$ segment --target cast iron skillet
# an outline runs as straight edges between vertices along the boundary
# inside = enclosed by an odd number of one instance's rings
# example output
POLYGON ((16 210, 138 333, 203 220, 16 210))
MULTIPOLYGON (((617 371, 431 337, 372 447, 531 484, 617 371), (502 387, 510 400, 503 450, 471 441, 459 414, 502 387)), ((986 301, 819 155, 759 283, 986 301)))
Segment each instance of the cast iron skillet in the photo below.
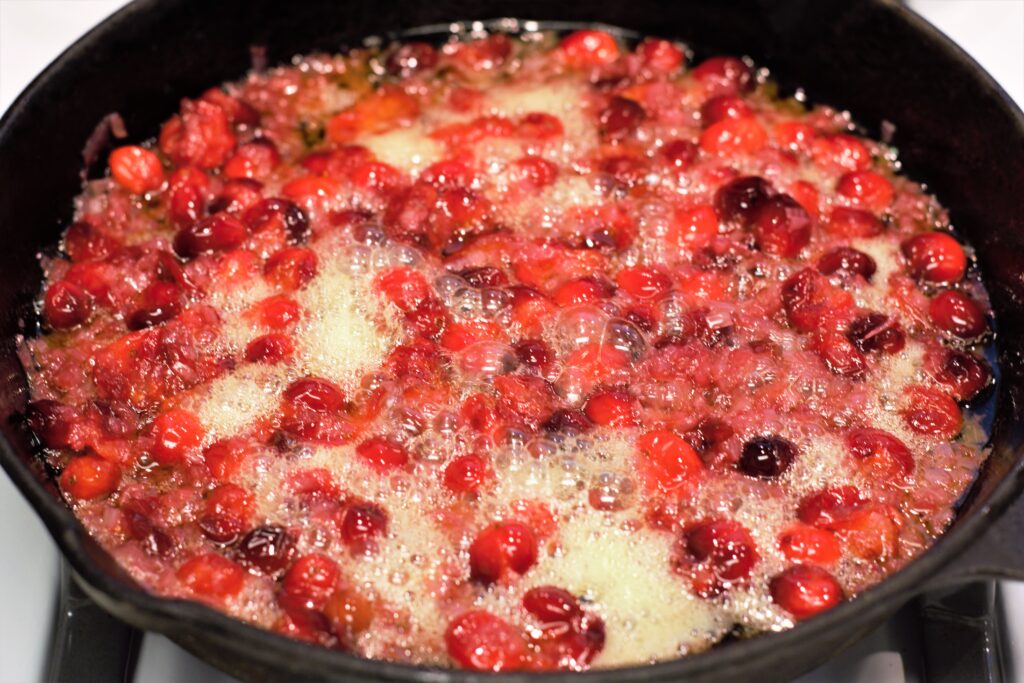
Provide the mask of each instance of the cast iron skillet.
MULTIPOLYGON (((198 604, 159 598, 145 593, 93 542, 63 503, 36 457, 20 416, 26 400, 25 381, 11 341, 40 282, 36 251, 54 242, 69 219, 72 197, 80 190, 81 149, 98 121, 113 110, 122 113, 133 140, 149 138, 177 107, 178 99, 245 73, 250 64, 249 45, 266 45, 271 65, 298 53, 356 45, 367 35, 385 35, 422 25, 510 16, 585 24, 599 22, 686 41, 703 53, 749 54, 788 87, 803 86, 813 99, 849 109, 876 136, 885 120, 896 124, 895 142, 910 176, 926 181, 951 211, 954 224, 975 247, 999 323, 997 345, 1002 378, 990 401, 994 404, 993 453, 949 532, 923 557, 855 599, 786 632, 728 644, 707 653, 658 665, 572 675, 573 679, 614 683, 635 681, 785 679, 811 669, 857 639, 922 590, 988 576, 1024 578, 1024 503, 998 519, 1024 486, 1024 116, 976 63, 921 19, 892 0, 849 2, 845 0, 696 0, 661 3, 651 0, 505 0, 433 0, 423 3, 251 0, 136 0, 72 46, 23 93, 0 123, 0 279, 0 457, 4 468, 43 519, 90 597, 117 617, 140 628, 163 632, 203 659, 239 677, 253 680, 474 681, 486 676, 364 660, 298 643, 237 622, 198 604)), ((498 676, 501 681, 566 680, 564 675, 498 676)))

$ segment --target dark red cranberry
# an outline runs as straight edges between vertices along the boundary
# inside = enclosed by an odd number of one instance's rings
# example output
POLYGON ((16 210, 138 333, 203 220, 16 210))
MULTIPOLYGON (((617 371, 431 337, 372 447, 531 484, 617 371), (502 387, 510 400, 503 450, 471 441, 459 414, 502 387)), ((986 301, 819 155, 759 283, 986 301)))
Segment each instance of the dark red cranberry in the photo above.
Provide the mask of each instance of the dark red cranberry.
POLYGON ((579 628, 584 615, 577 598, 571 593, 563 589, 552 586, 540 586, 527 591, 523 598, 523 607, 538 620, 540 629, 544 632, 546 637, 558 637, 579 628))
POLYGON ((358 552, 365 552, 373 547, 374 541, 387 533, 388 515, 381 507, 372 503, 356 503, 347 507, 341 522, 341 537, 346 546, 358 552))
POLYGON ((286 199, 278 198, 268 198, 260 201, 246 211, 244 215, 244 220, 253 234, 280 227, 284 229, 292 243, 299 244, 306 242, 310 231, 308 218, 305 212, 294 203, 286 199))
POLYGON ((679 170, 684 170, 690 166, 696 157, 698 149, 696 144, 690 141, 677 139, 668 142, 659 149, 659 156, 665 160, 671 166, 679 170))
POLYGON ((984 334, 987 328, 987 322, 982 308, 971 299, 958 291, 951 290, 940 293, 932 299, 929 305, 929 315, 933 323, 940 329, 965 339, 972 339, 984 334))
POLYGON ((593 424, 584 413, 578 410, 565 409, 555 410, 542 426, 544 430, 553 433, 576 434, 588 431, 593 428, 593 424))
POLYGON ((865 253, 850 247, 839 247, 828 252, 819 258, 817 268, 820 273, 827 275, 831 275, 839 271, 853 275, 859 275, 869 282, 877 267, 874 259, 865 253))
POLYGON ((508 279, 505 273, 498 268, 487 266, 475 268, 469 268, 458 272, 458 275, 465 279, 467 283, 473 287, 479 288, 488 287, 501 287, 508 284, 508 279))
POLYGON ((816 350, 828 369, 835 374, 855 380, 863 379, 867 370, 866 356, 848 338, 839 332, 826 330, 822 332, 816 344, 816 350))
POLYGON ((228 180, 222 188, 220 194, 210 202, 208 209, 211 214, 224 213, 232 215, 238 215, 256 205, 262 198, 262 183, 250 178, 237 178, 228 180))
POLYGON ((892 354, 898 352, 905 347, 905 334, 900 324, 896 319, 877 312, 872 312, 857 318, 850 325, 846 333, 847 338, 860 352, 880 352, 892 354))
POLYGON ((471 575, 473 580, 488 584, 497 581, 511 572, 523 575, 537 560, 537 540, 533 532, 523 524, 516 522, 497 522, 482 530, 469 548, 471 575))
POLYGON ((40 400, 28 404, 26 411, 26 419, 29 426, 43 445, 50 448, 65 448, 69 446, 72 436, 76 414, 74 408, 54 400, 40 400))
POLYGON ((385 61, 385 70, 390 74, 396 76, 407 77, 416 72, 432 68, 437 64, 438 58, 437 52, 431 44, 420 42, 412 42, 404 44, 389 54, 385 61))
POLYGON ((105 258, 119 246, 118 240, 108 236, 87 222, 83 221, 77 221, 71 224, 65 234, 63 240, 64 249, 72 261, 77 262, 105 258))
POLYGON ((738 522, 726 519, 717 519, 700 522, 688 528, 683 537, 686 552, 698 565, 689 567, 694 590, 701 596, 708 597, 720 594, 730 583, 747 579, 759 558, 755 543, 748 530, 738 522))
POLYGON ((686 433, 684 437, 691 446, 702 456, 709 454, 717 447, 733 436, 734 430, 725 422, 718 418, 708 416, 701 420, 693 429, 686 433))
POLYGON ((248 565, 268 574, 276 573, 286 568, 290 563, 295 551, 295 541, 283 527, 274 525, 268 525, 254 528, 244 536, 238 546, 241 560, 248 565))
POLYGON ((711 92, 737 93, 750 90, 754 84, 754 79, 750 68, 740 59, 733 57, 713 57, 706 60, 693 69, 692 75, 711 92))
POLYGON ((600 113, 599 120, 602 133, 605 138, 611 140, 621 140, 631 135, 646 117, 646 112, 641 105, 629 99, 617 96, 612 98, 607 107, 600 113))
POLYGON ((796 446, 789 441, 776 435, 753 438, 744 444, 740 458, 737 464, 739 471, 748 476, 766 479, 775 479, 785 473, 792 464, 797 454, 796 446))
POLYGON ((229 250, 239 245, 246 237, 246 226, 236 218, 226 213, 217 213, 202 219, 179 231, 175 237, 174 246, 175 252, 184 258, 191 258, 204 253, 229 250))
POLYGON ((51 284, 46 293, 44 299, 43 317, 50 326, 55 329, 69 329, 85 323, 91 315, 93 310, 93 298, 87 291, 75 284, 65 280, 51 284))
POLYGON ((321 412, 334 412, 340 410, 346 401, 344 395, 338 387, 329 381, 317 378, 304 378, 292 382, 284 393, 285 399, 293 404, 300 405, 314 411, 321 412))
POLYGON ((836 579, 826 570, 816 566, 799 564, 788 568, 771 579, 770 590, 774 602, 789 612, 798 620, 805 619, 836 605, 845 599, 843 589, 836 579))
POLYGON ((947 349, 944 354, 944 359, 934 379, 953 388, 954 395, 958 400, 967 401, 978 395, 991 382, 991 372, 985 362, 973 355, 959 350, 947 349))
POLYGON ((743 99, 735 95, 721 95, 709 99, 701 106, 701 120, 704 128, 726 119, 737 119, 752 115, 752 110, 743 99))
POLYGON ((809 243, 811 230, 811 217, 797 201, 787 194, 779 194, 763 200, 755 209, 753 216, 753 230, 758 247, 766 253, 786 257, 794 257, 809 243))
POLYGON ((730 181, 722 186, 716 191, 714 199, 714 206, 720 220, 737 228, 749 226, 762 203, 772 195, 773 189, 770 183, 761 177, 753 176, 745 176, 730 181))
POLYGON ((515 348, 516 355, 521 362, 530 367, 543 370, 549 366, 554 360, 554 354, 549 345, 541 339, 530 339, 518 343, 515 348))
POLYGON ((139 307, 128 316, 127 325, 129 330, 138 330, 148 328, 164 322, 173 318, 181 311, 181 291, 175 284, 157 281, 152 283, 143 291, 139 307))
POLYGON ((955 238, 945 233, 933 232, 916 235, 901 243, 901 250, 908 263, 908 269, 913 277, 936 284, 951 284, 963 279, 967 266, 967 260, 963 248, 955 238))

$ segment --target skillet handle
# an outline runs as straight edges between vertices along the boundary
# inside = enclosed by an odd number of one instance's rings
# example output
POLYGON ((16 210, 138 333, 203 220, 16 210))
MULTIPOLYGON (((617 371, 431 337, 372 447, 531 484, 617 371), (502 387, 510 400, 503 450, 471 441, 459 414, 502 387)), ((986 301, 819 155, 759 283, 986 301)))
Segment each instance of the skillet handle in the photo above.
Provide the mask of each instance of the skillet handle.
POLYGON ((988 512, 996 517, 974 542, 929 580, 925 590, 944 589, 968 582, 990 579, 1004 579, 1024 581, 1024 495, 1020 495, 1001 514, 988 512))
POLYGON ((48 683, 129 683, 133 680, 142 634, 134 628, 118 620, 103 610, 86 595, 75 581, 72 570, 65 560, 61 565, 58 606, 44 680, 48 683))

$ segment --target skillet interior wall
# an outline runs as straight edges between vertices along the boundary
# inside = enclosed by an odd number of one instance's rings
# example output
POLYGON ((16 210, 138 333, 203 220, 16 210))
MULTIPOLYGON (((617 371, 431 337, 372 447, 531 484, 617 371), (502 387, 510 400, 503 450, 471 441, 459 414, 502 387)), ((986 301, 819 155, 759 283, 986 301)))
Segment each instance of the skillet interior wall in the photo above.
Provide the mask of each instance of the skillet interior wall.
POLYGON ((367 35, 383 35, 407 28, 455 19, 485 19, 506 16, 613 24, 645 33, 681 39, 710 52, 747 54, 773 71, 785 87, 803 86, 814 100, 853 110, 858 121, 876 133, 883 119, 897 124, 896 142, 909 176, 926 181, 950 209, 956 225, 976 247, 999 320, 1003 392, 996 427, 995 452, 968 508, 980 503, 1014 463, 1022 434, 1011 430, 1021 406, 1024 368, 1024 209, 1019 188, 1014 185, 1024 153, 1020 126, 999 112, 1000 96, 994 86, 980 98, 966 78, 970 68, 946 56, 925 55, 905 40, 905 20, 884 9, 888 0, 849 3, 844 0, 685 0, 658 2, 652 0, 474 1, 439 0, 429 3, 341 2, 334 0, 220 0, 210 3, 181 0, 138 0, 114 20, 131 28, 132 41, 106 41, 85 52, 85 68, 50 79, 29 110, 19 111, 0 139, 0 186, 13 196, 0 201, 0 337, 1 409, 6 418, 0 427, 26 460, 32 456, 29 441, 14 418, 26 401, 24 378, 10 342, 39 285, 36 251, 55 240, 70 217, 71 198, 80 190, 81 148, 98 121, 113 110, 122 113, 133 141, 153 136, 183 96, 193 96, 212 85, 243 75, 249 66, 249 45, 266 45, 270 64, 287 61, 293 54, 356 45, 367 35), (971 123, 986 120, 984 135, 971 123), (995 140, 1005 140, 1009 146, 991 148, 995 140))

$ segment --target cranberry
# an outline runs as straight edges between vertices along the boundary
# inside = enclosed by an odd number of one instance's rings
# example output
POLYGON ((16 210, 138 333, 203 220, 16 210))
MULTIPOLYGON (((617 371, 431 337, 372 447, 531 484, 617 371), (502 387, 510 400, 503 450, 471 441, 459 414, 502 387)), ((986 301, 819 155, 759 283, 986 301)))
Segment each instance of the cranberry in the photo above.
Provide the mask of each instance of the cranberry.
POLYGON ((908 262, 909 270, 914 277, 936 284, 950 284, 960 281, 966 272, 966 257, 960 243, 950 235, 938 232, 919 234, 903 242, 900 249, 908 262))
POLYGON ((375 614, 375 606, 372 600, 364 594, 353 589, 345 588, 338 588, 329 597, 324 608, 324 613, 330 622, 333 631, 342 643, 349 643, 372 624, 375 614))
POLYGON ((290 597, 299 598, 308 608, 321 609, 334 592, 340 573, 337 564, 327 556, 315 553, 301 557, 289 568, 282 581, 282 593, 290 597))
POLYGON ((61 490, 72 498, 78 500, 90 500, 106 496, 116 491, 120 483, 121 475, 121 469, 117 464, 92 455, 73 457, 60 475, 60 484, 61 490))
POLYGON ((348 506, 345 510, 341 523, 341 537, 346 546, 358 552, 366 552, 373 549, 378 539, 387 533, 388 515, 381 507, 372 503, 356 503, 348 506))
POLYGON ((497 268, 488 266, 464 269, 458 273, 470 286, 478 288, 493 287, 502 287, 508 284, 508 279, 505 273, 501 270, 497 268))
POLYGON ((682 489, 699 476, 704 467, 701 459, 692 446, 681 437, 668 430, 655 430, 644 433, 637 441, 637 447, 640 454, 638 469, 648 489, 667 493, 682 489))
POLYGON ((940 390, 923 386, 914 386, 906 393, 906 406, 902 412, 904 420, 908 427, 918 433, 947 440, 953 439, 961 430, 963 423, 961 412, 955 401, 940 390))
POLYGON ((85 221, 76 221, 70 225, 63 238, 63 246, 64 250, 72 261, 77 262, 101 259, 106 257, 120 246, 118 241, 114 238, 101 231, 90 223, 85 221))
POLYGON ((246 237, 246 227, 241 221, 227 213, 216 213, 194 223, 178 232, 174 241, 174 248, 176 253, 183 258, 191 258, 201 254, 219 251, 227 251, 238 246, 246 237))
POLYGON ((697 523, 686 530, 683 538, 688 555, 700 565, 691 568, 694 591, 705 598, 719 594, 732 583, 746 579, 759 559, 755 544, 748 530, 738 522, 726 519, 716 519, 697 523))
POLYGON ((226 110, 217 103, 203 100, 197 101, 184 101, 180 115, 172 117, 162 128, 159 138, 159 149, 178 166, 194 165, 204 169, 211 169, 222 165, 227 159, 234 148, 236 141, 226 110))
POLYGON ((423 302, 432 296, 432 289, 422 274, 409 268, 399 267, 383 271, 375 278, 375 286, 393 303, 401 310, 405 312, 413 311, 423 302))
POLYGON ((407 77, 415 73, 432 68, 437 64, 438 58, 437 52, 431 44, 420 42, 410 42, 402 45, 390 53, 385 61, 385 68, 388 73, 396 76, 407 77))
POLYGON ((829 487, 808 496, 801 500, 797 509, 797 517, 804 523, 821 528, 826 528, 840 519, 844 510, 861 507, 867 502, 855 487, 845 485, 829 487))
POLYGON ((872 312, 855 319, 850 325, 846 333, 847 338, 860 352, 881 352, 889 354, 897 353, 905 347, 905 334, 897 319, 876 312, 872 312))
POLYGON ((129 330, 139 330, 157 325, 173 318, 181 311, 182 294, 177 285, 165 282, 152 282, 142 293, 140 305, 128 316, 127 325, 129 330))
POLYGON ((743 99, 735 95, 719 95, 708 100, 701 106, 701 120, 705 127, 726 119, 736 119, 751 116, 753 112, 743 99))
POLYGON ((150 455, 161 465, 170 465, 180 462, 191 452, 198 448, 205 434, 205 430, 197 415, 182 409, 174 408, 157 416, 152 425, 154 440, 150 455))
POLYGON ((836 188, 837 192, 848 199, 854 204, 875 212, 881 212, 888 208, 894 197, 894 192, 891 182, 883 176, 871 171, 866 170, 847 173, 840 178, 836 188))
POLYGON ((774 602, 800 620, 805 619, 835 606, 845 599, 843 589, 836 579, 826 570, 816 566, 797 564, 785 570, 770 580, 770 591, 774 602))
POLYGON ((318 258, 312 250, 301 247, 287 247, 276 252, 267 260, 264 270, 264 275, 268 281, 285 291, 294 291, 300 289, 310 282, 316 276, 318 269, 318 258))
POLYGON ((632 135, 646 117, 646 113, 643 107, 632 100, 617 96, 612 98, 610 102, 601 112, 599 116, 599 123, 602 134, 606 139, 614 141, 622 140, 632 135))
POLYGON ((404 446, 387 438, 378 436, 369 438, 361 443, 356 448, 357 454, 374 469, 382 472, 387 470, 405 466, 408 462, 409 456, 404 446))
POLYGON ((179 225, 185 225, 193 223, 202 215, 206 208, 210 182, 203 170, 192 166, 185 166, 176 170, 172 175, 169 182, 168 201, 168 211, 172 220, 179 225))
POLYGON ((66 448, 71 446, 75 430, 76 412, 74 408, 54 400, 46 399, 29 403, 26 409, 26 419, 29 426, 43 445, 50 448, 66 448))
POLYGON ((553 412, 542 426, 544 430, 550 433, 571 434, 578 434, 586 432, 593 428, 593 424, 589 418, 582 412, 578 410, 574 410, 560 409, 553 412))
POLYGON ((176 573, 177 578, 195 594, 210 598, 221 599, 236 595, 242 590, 245 582, 245 573, 243 569, 230 560, 216 553, 210 552, 193 557, 180 566, 176 573))
POLYGON ((289 565, 295 552, 295 542, 291 535, 281 526, 268 525, 255 528, 245 535, 238 546, 238 551, 243 562, 249 566, 257 569, 266 574, 274 574, 282 570, 289 565))
POLYGON ((275 364, 291 356, 294 350, 294 344, 289 336, 277 333, 272 333, 255 338, 246 346, 245 357, 247 361, 269 364, 275 364))
POLYGON ((540 339, 529 339, 518 343, 515 347, 516 356, 522 363, 530 367, 545 371, 555 359, 554 353, 548 344, 540 339))
POLYGON ((846 444, 851 454, 858 460, 865 464, 879 476, 882 481, 906 481, 914 472, 914 459, 909 449, 901 440, 885 431, 871 428, 863 428, 850 431, 846 437, 846 444))
POLYGON ((471 576, 473 580, 488 584, 501 580, 511 572, 522 575, 533 566, 537 559, 537 538, 529 527, 517 522, 496 522, 480 532, 469 548, 471 576))
POLYGON ((740 154, 751 154, 763 148, 768 143, 768 134, 754 116, 734 119, 724 119, 712 125, 703 131, 700 137, 699 142, 701 149, 708 153, 723 156, 734 156, 740 154))
POLYGON ((524 609, 537 619, 539 627, 547 639, 561 636, 579 628, 584 617, 583 612, 576 597, 566 590, 552 586, 539 586, 531 589, 525 593, 522 601, 524 609))
POLYGON ((971 299, 958 291, 950 290, 941 293, 932 299, 929 305, 929 315, 933 323, 938 328, 962 338, 971 339, 981 336, 987 330, 987 324, 984 313, 981 307, 971 299))
POLYGON ((43 316, 47 323, 54 329, 69 329, 87 322, 93 312, 93 298, 87 291, 75 284, 66 280, 62 280, 53 284, 48 288, 44 299, 43 316))
POLYGON ((779 536, 779 548, 788 560, 795 562, 805 562, 818 565, 830 565, 838 561, 841 555, 841 546, 835 534, 827 530, 800 523, 796 523, 786 528, 779 536))
POLYGON ((884 231, 884 225, 881 220, 872 214, 862 210, 844 207, 836 207, 832 211, 825 226, 826 231, 830 234, 838 237, 857 238, 875 237, 884 231))
POLYGON ((271 230, 284 230, 288 238, 292 243, 299 244, 306 242, 310 232, 309 221, 305 212, 293 202, 280 198, 268 198, 260 201, 246 210, 243 218, 245 223, 252 232, 256 234, 271 230))
POLYGON ((317 412, 337 412, 345 405, 345 397, 340 388, 327 380, 309 377, 292 382, 284 392, 285 399, 290 402, 317 412))
POLYGON ((584 407, 584 412, 587 418, 595 424, 603 426, 622 427, 635 425, 639 420, 637 400, 627 390, 617 389, 608 389, 594 394, 589 397, 584 407))
POLYGON ((617 286, 637 299, 650 299, 660 297, 672 288, 672 279, 659 268, 648 266, 633 266, 622 269, 616 277, 617 286))
POLYGON ((240 537, 243 531, 248 528, 253 509, 253 495, 238 485, 226 483, 211 491, 206 500, 203 516, 199 520, 198 524, 202 532, 213 541, 226 544, 232 543, 240 537))
POLYGON ((478 491, 488 478, 490 473, 486 459, 476 454, 470 454, 455 458, 444 468, 443 481, 448 489, 456 493, 473 493, 478 491))
POLYGON ((500 618, 484 610, 474 610, 462 613, 450 623, 445 633, 445 641, 448 654, 458 664, 468 670, 498 673, 522 668, 528 654, 525 641, 517 630, 500 618))
POLYGON ((599 30, 580 30, 572 33, 563 38, 560 46, 568 64, 580 68, 594 67, 609 64, 617 60, 620 52, 616 39, 609 33, 599 30))
POLYGON ((797 330, 803 332, 812 332, 826 319, 852 304, 852 297, 845 291, 835 288, 822 276, 809 268, 805 268, 790 277, 783 283, 781 297, 788 321, 797 330))
POLYGON ((697 147, 692 141, 676 139, 665 143, 659 150, 658 154, 663 159, 672 167, 681 171, 687 169, 697 157, 697 147))
POLYGON ((755 208, 753 218, 753 232, 759 248, 766 253, 786 257, 795 257, 810 242, 811 219, 806 210, 788 194, 779 194, 764 200, 755 208))
POLYGON ((816 137, 811 141, 811 154, 815 161, 822 167, 857 171, 866 169, 871 163, 871 153, 865 144, 857 137, 845 134, 835 134, 826 136, 816 137))
POLYGON ((953 349, 944 349, 942 355, 942 363, 934 375, 935 379, 951 389, 955 398, 961 401, 968 401, 978 395, 991 382, 991 371, 983 361, 969 353, 953 349))
POLYGON ((858 380, 863 378, 867 369, 866 360, 861 350, 844 335, 835 331, 824 331, 820 336, 817 342, 816 350, 830 371, 840 376, 858 380))
POLYGON ((776 479, 786 472, 792 464, 797 454, 797 448, 793 443, 777 435, 755 437, 744 444, 740 458, 737 464, 738 469, 747 476, 766 479, 776 479))
POLYGON ((831 275, 839 271, 852 275, 859 275, 869 282, 877 268, 874 259, 865 253, 850 247, 838 247, 826 253, 818 260, 817 267, 818 271, 826 275, 831 275))
POLYGON ((692 75, 711 93, 740 93, 752 89, 754 85, 753 75, 750 68, 742 61, 734 57, 713 57, 706 60, 692 70, 692 75))
POLYGON ((734 435, 734 429, 722 420, 714 417, 705 417, 691 430, 683 436, 688 442, 702 457, 711 453, 719 446, 734 435))
POLYGON ((141 195, 161 188, 165 179, 163 167, 158 156, 151 151, 137 146, 126 146, 115 149, 110 155, 109 162, 111 173, 115 181, 130 192, 141 195))
POLYGON ((753 176, 744 176, 728 182, 717 190, 714 197, 714 207, 721 221, 736 227, 746 227, 750 225, 756 213, 762 204, 772 195, 774 191, 770 183, 761 177, 753 176))

